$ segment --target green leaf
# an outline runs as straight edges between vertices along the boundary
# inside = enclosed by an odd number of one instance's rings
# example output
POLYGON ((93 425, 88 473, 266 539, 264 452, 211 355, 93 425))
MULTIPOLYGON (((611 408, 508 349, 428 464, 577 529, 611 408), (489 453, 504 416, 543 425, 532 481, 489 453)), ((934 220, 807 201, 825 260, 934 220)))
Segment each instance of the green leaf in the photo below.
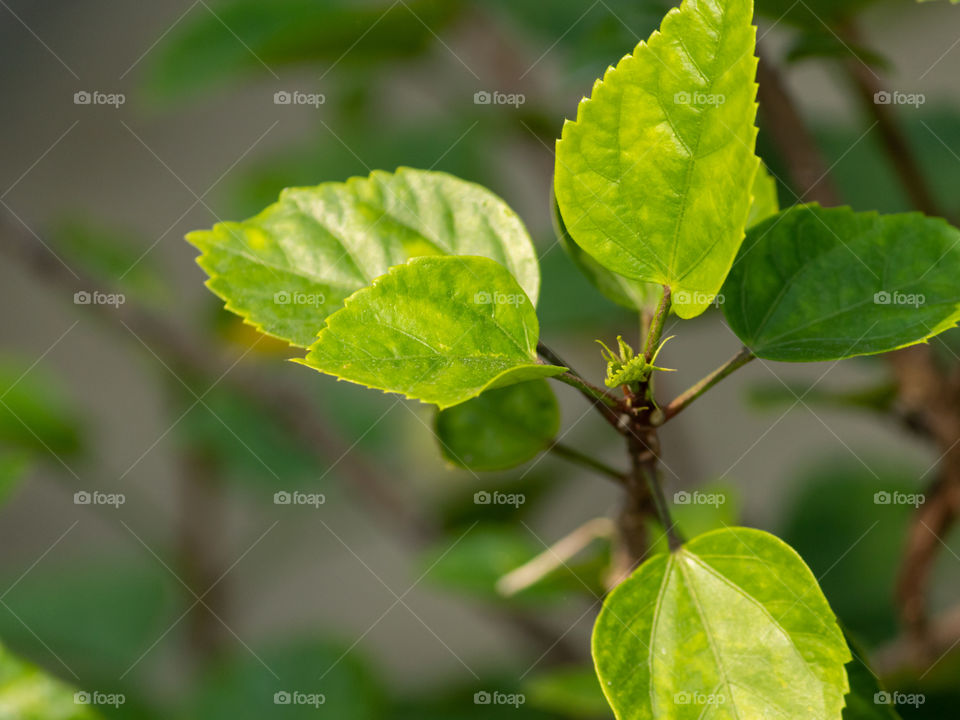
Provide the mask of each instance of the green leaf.
POLYGON ((435 432, 444 457, 454 465, 477 471, 492 471, 512 468, 530 460, 548 448, 559 430, 560 415, 556 397, 546 381, 538 380, 487 391, 475 398, 449 409, 438 412, 435 421, 435 432))
POLYGON ((325 183, 311 188, 290 188, 282 192, 279 201, 247 221, 219 223, 212 230, 191 232, 186 239, 203 252, 197 261, 210 277, 206 285, 234 312, 262 331, 304 348, 313 342, 326 317, 343 306, 344 299, 396 265, 412 257, 428 255, 474 255, 492 258, 510 269, 532 302, 537 300, 540 279, 535 250, 523 223, 501 199, 481 186, 438 172, 401 168, 395 173, 376 171, 366 178, 353 178, 344 183, 325 183))
POLYGON ((747 228, 751 227, 773 215, 777 214, 780 210, 776 180, 761 161, 754 178, 752 193, 753 198, 747 221, 747 228))
POLYGON ((628 278, 672 286, 678 315, 687 319, 703 312, 718 292, 741 243, 751 202, 751 189, 758 164, 754 151, 756 135, 755 29, 751 24, 752 0, 731 0, 721 3, 687 1, 667 14, 660 29, 595 83, 591 98, 580 103, 576 122, 566 122, 556 152, 555 190, 561 213, 574 240, 600 264, 628 278))
POLYGON ((657 285, 625 277, 604 267, 572 240, 566 227, 555 199, 552 205, 552 217, 556 237, 575 265, 602 294, 617 304, 633 310, 642 310, 649 307, 655 307, 663 293, 662 288, 657 285))
POLYGON ((794 550, 772 535, 749 528, 728 528, 699 536, 671 554, 654 556, 609 595, 598 618, 593 635, 593 653, 601 685, 619 720, 775 717, 785 720, 839 720, 848 686, 844 664, 850 660, 849 648, 813 575, 794 550))
POLYGON ((954 326, 960 317, 960 287, 955 280, 960 272, 960 232, 943 221, 913 213, 883 216, 872 213, 855 213, 848 208, 825 209, 815 205, 793 207, 751 229, 724 288, 724 313, 733 332, 760 358, 793 362, 831 360, 883 352, 920 342, 954 326))
POLYGON ((609 716, 609 707, 598 682, 594 668, 586 667, 564 667, 547 671, 528 679, 524 687, 528 703, 533 707, 552 712, 563 717, 590 720, 609 716))
POLYGON ((36 667, 17 658, 0 645, 0 717, 4 720, 96 720, 101 717, 90 705, 75 702, 75 690, 36 667))
POLYGON ((339 378, 437 405, 442 409, 457 405, 487 390, 562 373, 566 369, 539 363, 536 352, 539 329, 534 307, 514 278, 499 263, 483 257, 421 257, 395 267, 349 299, 344 308, 330 316, 306 358, 298 362, 339 378))

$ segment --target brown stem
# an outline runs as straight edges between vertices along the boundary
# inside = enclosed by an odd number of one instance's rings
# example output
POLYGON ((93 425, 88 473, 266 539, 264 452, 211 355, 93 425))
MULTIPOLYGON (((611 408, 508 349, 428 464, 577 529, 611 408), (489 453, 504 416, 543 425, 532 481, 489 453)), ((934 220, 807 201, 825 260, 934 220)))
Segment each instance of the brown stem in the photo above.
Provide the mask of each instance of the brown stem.
MULTIPOLYGON (((848 58, 841 63, 864 112, 875 121, 885 151, 895 170, 900 182, 915 208, 928 215, 943 216, 935 200, 931 189, 909 145, 909 141, 896 119, 893 104, 877 101, 884 94, 889 95, 869 66, 858 58, 848 58)), ((859 34, 853 24, 847 24, 841 32, 852 44, 860 44, 859 34)))
MULTIPOLYGON (((626 578, 644 559, 650 550, 647 528, 649 518, 657 516, 666 534, 671 550, 678 548, 682 542, 671 519, 659 476, 659 461, 660 445, 657 429, 649 424, 650 410, 646 410, 631 422, 627 438, 628 451, 631 462, 631 470, 627 475, 625 482, 626 497, 617 520, 618 538, 615 548, 612 582, 613 586, 626 578)), ((641 390, 646 391, 648 386, 644 385, 641 390)))
POLYGON ((801 201, 816 201, 825 206, 839 205, 839 195, 830 177, 830 173, 819 148, 799 110, 791 97, 779 71, 758 47, 760 57, 758 76, 759 89, 758 95, 762 129, 769 134, 787 168, 793 186, 801 201))
POLYGON ((222 520, 223 500, 221 496, 220 467, 215 460, 197 447, 184 449, 180 458, 181 476, 179 480, 180 497, 179 522, 179 567, 184 581, 194 592, 203 597, 203 603, 195 606, 186 619, 190 626, 189 640, 198 669, 205 667, 215 660, 223 646, 225 638, 224 627, 216 616, 226 619, 226 588, 217 582, 221 573, 214 557, 218 539, 222 536, 222 520))
POLYGON ((960 389, 939 368, 928 345, 917 345, 892 353, 888 357, 900 383, 899 402, 900 412, 913 423, 927 432, 933 440, 940 455, 937 479, 927 493, 926 502, 918 508, 912 519, 901 563, 896 592, 904 624, 917 654, 924 654, 928 643, 929 618, 926 599, 929 593, 933 564, 943 545, 943 540, 955 523, 960 513, 960 389))

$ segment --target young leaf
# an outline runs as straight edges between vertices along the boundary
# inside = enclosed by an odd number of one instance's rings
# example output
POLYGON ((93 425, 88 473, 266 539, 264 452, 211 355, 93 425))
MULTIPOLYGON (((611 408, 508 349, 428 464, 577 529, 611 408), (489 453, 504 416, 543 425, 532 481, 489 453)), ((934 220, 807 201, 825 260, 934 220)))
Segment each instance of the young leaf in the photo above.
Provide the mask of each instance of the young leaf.
POLYGON ((457 406, 437 413, 435 421, 435 431, 444 457, 454 465, 477 471, 491 471, 509 469, 532 459, 548 447, 559 431, 560 415, 556 397, 546 381, 539 380, 486 391, 479 396, 457 406))
POLYGON ((794 551, 773 535, 747 528, 727 528, 699 536, 671 554, 654 556, 609 595, 594 627, 593 654, 601 685, 619 720, 670 718, 681 720, 709 717, 750 718, 781 718, 785 720, 840 720, 848 685, 845 664, 851 656, 842 633, 812 573, 794 551))
POLYGON ((421 257, 395 267, 349 299, 343 309, 331 315, 305 359, 297 361, 338 378, 438 405, 442 409, 457 405, 486 390, 562 373, 564 368, 539 363, 536 352, 539 328, 534 308, 518 283, 502 265, 486 257, 421 257))
POLYGON ((247 221, 219 223, 211 230, 190 232, 186 239, 203 252, 197 261, 209 276, 208 287, 226 302, 226 307, 266 333, 306 348, 314 341, 327 316, 342 307, 344 299, 408 258, 426 255, 476 255, 492 258, 510 269, 531 301, 537 301, 540 279, 534 246, 521 220, 502 200, 481 186, 438 172, 401 168, 395 173, 376 171, 366 178, 353 178, 344 183, 325 183, 311 188, 290 188, 282 192, 279 201, 247 221))
POLYGON ((580 103, 576 122, 566 122, 556 152, 555 189, 559 206, 573 240, 602 265, 624 276, 673 288, 677 314, 685 319, 702 313, 717 294, 743 239, 758 160, 754 154, 756 134, 755 34, 752 0, 728 0, 722 3, 685 0, 679 9, 669 11, 660 29, 612 68, 594 85, 592 96, 580 103))
POLYGON ((815 205, 793 207, 751 229, 724 288, 724 312, 731 329, 758 357, 783 361, 822 361, 878 353, 921 342, 954 326, 960 318, 960 232, 943 221, 914 213, 884 216, 873 213, 856 213, 848 208, 825 209, 815 205))

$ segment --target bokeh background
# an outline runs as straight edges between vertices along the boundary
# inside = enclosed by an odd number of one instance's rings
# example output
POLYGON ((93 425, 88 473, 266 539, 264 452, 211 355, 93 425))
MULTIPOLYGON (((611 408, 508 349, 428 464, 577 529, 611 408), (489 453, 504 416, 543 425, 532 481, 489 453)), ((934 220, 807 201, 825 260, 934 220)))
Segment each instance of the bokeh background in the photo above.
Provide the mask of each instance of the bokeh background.
MULTIPOLYGON (((207 291, 184 232, 257 213, 283 189, 406 166, 442 170, 489 186, 521 214, 538 244, 543 274, 542 338, 595 380, 603 370, 595 340, 636 333, 637 318, 603 298, 577 271, 553 236, 549 213, 554 140, 596 78, 656 27, 670 2, 498 0, 95 2, 0 1, 0 218, 3 358, 0 367, 0 642, 9 651, 83 691, 124 694, 123 706, 97 708, 106 718, 263 718, 276 714, 349 718, 607 717, 590 674, 588 645, 608 547, 598 541, 545 583, 510 601, 497 597, 495 579, 592 518, 616 511, 617 487, 548 455, 513 471, 481 476, 446 466, 436 446, 429 409, 333 381, 283 360, 292 353, 240 324, 207 291), (521 509, 476 506, 472 495, 481 488, 525 493, 521 509), (321 710, 273 705, 275 691, 324 693, 321 710), (274 492, 296 490, 325 495, 319 508, 275 506, 274 492), (524 692, 522 708, 475 705, 474 692, 524 692), (125 295, 117 308, 75 304, 77 290, 125 295), (122 493, 121 506, 75 504, 75 492, 122 493), (322 93, 319 105, 276 105, 275 92, 322 93), (479 91, 523 94, 518 106, 475 104, 479 91), (118 106, 75 103, 77 92, 123 94, 118 106)), ((877 490, 923 492, 936 475, 937 452, 871 406, 888 399, 889 369, 880 359, 805 367, 755 363, 727 381, 664 431, 668 492, 702 487, 724 493, 724 506, 684 518, 693 528, 740 521, 779 533, 805 556, 841 618, 869 652, 882 659, 893 687, 922 688, 928 701, 904 717, 954 717, 958 653, 915 668, 890 650, 899 633, 892 590, 911 508, 874 504, 877 490), (852 403, 834 392, 863 391, 852 403)), ((960 12, 945 2, 768 3, 760 4, 760 42, 813 131, 840 197, 858 210, 906 211, 917 205, 889 162, 875 118, 859 103, 845 65, 857 53, 884 88, 923 95, 923 104, 892 109, 943 215, 960 211, 960 12)), ((681 390, 732 355, 739 345, 715 310, 696 320, 668 326, 663 397, 681 390)), ((620 466, 623 449, 575 393, 560 389, 564 441, 620 466)), ((952 608, 960 582, 960 536, 945 536, 932 585, 932 610, 952 608)), ((784 207, 798 199, 783 154, 762 125, 758 151, 778 178, 784 207)), ((32 682, 31 692, 57 694, 12 658, 0 660, 0 683, 32 682)), ((37 710, 36 718, 88 718, 70 694, 60 710, 37 710)), ((957 362, 954 332, 934 344, 944 363, 957 362)), ((2 704, 0 718, 25 717, 2 704)))

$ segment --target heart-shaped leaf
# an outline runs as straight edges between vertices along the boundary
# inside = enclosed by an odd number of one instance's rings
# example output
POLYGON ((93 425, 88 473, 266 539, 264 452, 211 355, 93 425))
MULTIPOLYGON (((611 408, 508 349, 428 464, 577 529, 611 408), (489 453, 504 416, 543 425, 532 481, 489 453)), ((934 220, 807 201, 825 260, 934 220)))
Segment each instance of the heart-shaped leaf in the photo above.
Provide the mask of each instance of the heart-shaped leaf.
POLYGON ((954 326, 960 317, 960 232, 943 221, 916 213, 882 216, 872 212, 856 213, 848 208, 825 208, 812 205, 791 208, 751 229, 725 285, 723 309, 732 331, 760 358, 785 361, 821 361, 884 352, 923 341, 954 326))
POLYGON ((591 97, 580 103, 576 122, 565 123, 556 153, 555 190, 561 213, 575 242, 599 263, 625 277, 672 287, 677 315, 687 319, 703 312, 720 289, 743 239, 758 161, 754 153, 756 134, 755 34, 752 0, 728 0, 722 3, 687 0, 667 14, 660 29, 595 83, 591 97))
POLYGON ((477 471, 491 471, 509 469, 534 458, 549 446, 559 430, 560 416, 556 397, 546 381, 539 380, 486 391, 473 399, 449 409, 438 412, 435 421, 435 432, 444 457, 457 466, 477 471))
POLYGON ((501 199, 481 186, 438 172, 401 168, 395 173, 375 171, 368 177, 304 188, 288 188, 278 201, 247 221, 218 223, 212 230, 190 232, 186 239, 203 252, 197 261, 209 275, 208 287, 226 302, 226 307, 266 333, 303 347, 311 345, 327 316, 342 307, 344 299, 407 258, 428 255, 478 255, 497 260, 512 272, 531 301, 537 300, 540 280, 535 250, 522 221, 501 199))
POLYGON ((516 280, 502 265, 486 257, 420 257, 394 268, 348 299, 343 309, 331 315, 305 359, 299 362, 339 378, 437 405, 443 409, 475 397, 485 390, 562 373, 566 369, 540 363, 536 351, 539 327, 534 308, 516 280))
POLYGON ((593 632, 593 654, 602 687, 619 720, 730 718, 781 718, 785 720, 840 720, 848 685, 845 665, 851 655, 839 626, 812 573, 793 550, 772 535, 749 528, 726 528, 699 536, 672 553, 652 557, 607 597, 593 632))

